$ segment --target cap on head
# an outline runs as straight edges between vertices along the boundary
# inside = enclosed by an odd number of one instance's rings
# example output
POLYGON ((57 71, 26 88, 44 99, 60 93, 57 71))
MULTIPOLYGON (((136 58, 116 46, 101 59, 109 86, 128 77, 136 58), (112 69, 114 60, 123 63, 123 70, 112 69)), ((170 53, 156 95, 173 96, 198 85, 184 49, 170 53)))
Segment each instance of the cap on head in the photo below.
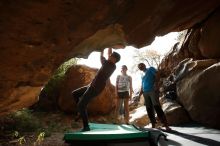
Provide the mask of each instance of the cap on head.
POLYGON ((138 67, 140 70, 144 70, 146 67, 144 63, 140 63, 139 62, 138 67))
POLYGON ((121 58, 119 53, 115 52, 114 52, 110 55, 115 58, 115 59, 117 63, 120 59, 121 58))

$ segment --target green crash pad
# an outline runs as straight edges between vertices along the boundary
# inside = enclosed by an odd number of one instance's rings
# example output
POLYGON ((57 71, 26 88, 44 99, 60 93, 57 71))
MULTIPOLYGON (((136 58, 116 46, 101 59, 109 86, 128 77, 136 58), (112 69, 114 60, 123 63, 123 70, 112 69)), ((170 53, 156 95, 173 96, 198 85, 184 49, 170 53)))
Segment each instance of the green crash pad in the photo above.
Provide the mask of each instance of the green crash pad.
POLYGON ((90 129, 90 131, 80 132, 82 131, 77 131, 66 133, 65 132, 64 139, 66 141, 94 141, 101 140, 105 141, 112 140, 121 140, 132 139, 149 138, 150 134, 149 131, 143 131, 139 130, 132 125, 128 125, 122 124, 123 125, 111 124, 103 124, 93 123, 89 123, 91 131, 90 129))

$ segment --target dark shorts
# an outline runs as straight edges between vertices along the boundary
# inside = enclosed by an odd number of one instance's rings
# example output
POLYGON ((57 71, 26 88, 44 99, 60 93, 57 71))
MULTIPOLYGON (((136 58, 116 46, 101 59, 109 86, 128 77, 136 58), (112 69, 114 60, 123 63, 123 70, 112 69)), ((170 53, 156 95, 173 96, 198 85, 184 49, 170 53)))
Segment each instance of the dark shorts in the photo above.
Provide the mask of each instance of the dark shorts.
POLYGON ((118 92, 118 94, 119 98, 129 98, 129 92, 127 91, 123 92, 118 92))

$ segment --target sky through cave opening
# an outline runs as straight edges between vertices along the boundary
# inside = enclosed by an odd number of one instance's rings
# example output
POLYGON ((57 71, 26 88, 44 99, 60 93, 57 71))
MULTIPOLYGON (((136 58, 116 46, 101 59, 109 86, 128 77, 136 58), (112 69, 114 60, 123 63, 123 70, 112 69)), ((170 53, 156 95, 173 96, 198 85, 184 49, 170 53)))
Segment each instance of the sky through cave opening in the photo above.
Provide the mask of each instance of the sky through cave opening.
MULTIPOLYGON (((112 84, 115 85, 117 75, 120 74, 122 64, 123 65, 127 65, 128 69, 128 74, 132 76, 134 90, 140 88, 141 82, 141 77, 142 73, 137 69, 137 64, 141 62, 144 62, 148 67, 149 65, 148 61, 147 63, 144 58, 140 58, 141 54, 145 53, 146 51, 151 52, 153 52, 159 55, 159 62, 167 55, 172 48, 174 44, 178 42, 180 39, 180 34, 185 32, 172 32, 163 36, 155 37, 155 40, 151 43, 153 44, 138 49, 132 46, 127 46, 123 49, 112 50, 117 52, 121 55, 121 59, 116 65, 116 69, 110 78, 112 84)), ((88 66, 94 68, 99 68, 101 67, 100 58, 100 52, 95 51, 90 54, 87 59, 80 58, 76 64, 80 64, 88 66)), ((157 68, 157 64, 154 62, 150 62, 150 64, 157 68)), ((107 54, 107 51, 105 48, 104 54, 105 58, 107 54)))

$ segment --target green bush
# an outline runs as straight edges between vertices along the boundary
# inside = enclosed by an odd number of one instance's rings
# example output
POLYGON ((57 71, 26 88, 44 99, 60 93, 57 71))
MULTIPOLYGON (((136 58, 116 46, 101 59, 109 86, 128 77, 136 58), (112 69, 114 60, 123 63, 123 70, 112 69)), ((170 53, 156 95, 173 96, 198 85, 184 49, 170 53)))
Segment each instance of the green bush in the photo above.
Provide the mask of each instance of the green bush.
POLYGON ((42 92, 45 92, 48 97, 53 97, 55 93, 56 95, 57 93, 55 92, 57 92, 60 86, 61 81, 64 79, 65 75, 65 74, 71 66, 75 65, 77 63, 77 59, 75 58, 73 58, 65 62, 59 67, 51 78, 45 86, 42 92))
POLYGON ((14 122, 15 124, 12 126, 11 127, 12 129, 11 130, 22 132, 33 132, 39 129, 41 126, 39 119, 32 115, 31 110, 25 109, 21 109, 23 110, 20 110, 16 112, 11 114, 10 117, 14 122))

